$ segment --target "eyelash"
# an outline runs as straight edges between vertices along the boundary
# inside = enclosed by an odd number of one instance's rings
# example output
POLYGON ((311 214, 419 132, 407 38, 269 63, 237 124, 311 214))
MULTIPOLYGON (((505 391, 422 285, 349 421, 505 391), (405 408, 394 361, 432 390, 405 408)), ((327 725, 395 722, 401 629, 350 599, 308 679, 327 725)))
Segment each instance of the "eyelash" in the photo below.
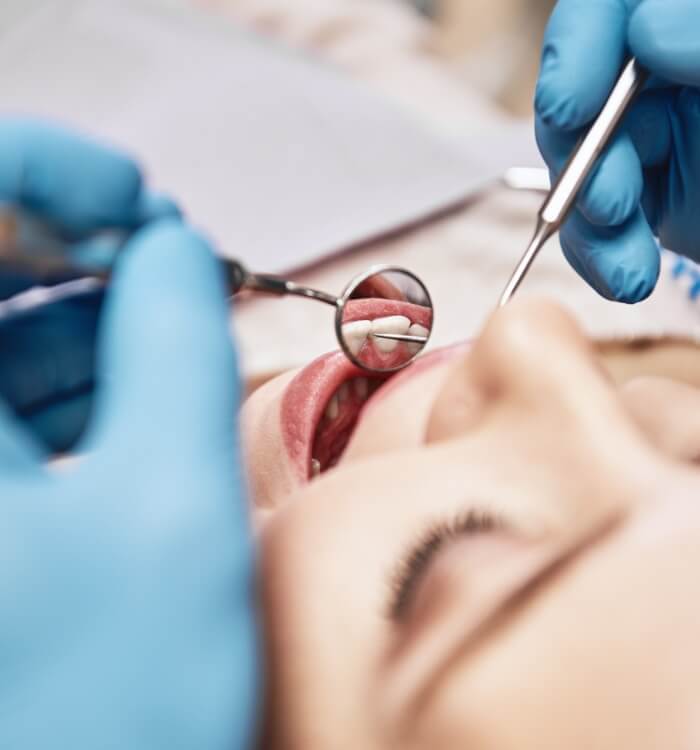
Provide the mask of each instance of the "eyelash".
POLYGON ((477 509, 472 509, 446 521, 441 521, 431 526, 428 531, 422 534, 418 541, 401 560, 391 580, 391 595, 388 616, 391 621, 400 622, 407 612, 419 582, 426 572, 430 563, 446 542, 465 536, 490 532, 504 526, 503 520, 491 512, 477 509))

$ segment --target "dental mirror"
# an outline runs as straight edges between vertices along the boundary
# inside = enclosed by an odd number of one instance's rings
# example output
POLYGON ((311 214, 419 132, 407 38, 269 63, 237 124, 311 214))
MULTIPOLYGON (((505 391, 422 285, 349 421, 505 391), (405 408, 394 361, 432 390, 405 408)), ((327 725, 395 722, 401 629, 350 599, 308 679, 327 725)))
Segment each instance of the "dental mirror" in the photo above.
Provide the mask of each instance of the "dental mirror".
POLYGON ((375 372, 391 372, 401 369, 414 360, 425 347, 431 334, 433 323, 433 305, 426 287, 418 277, 405 269, 384 266, 372 268, 352 280, 339 298, 335 321, 336 335, 343 351, 352 362, 363 369, 375 372))
MULTIPOLYGON (((352 280, 339 297, 278 276, 251 272, 235 259, 227 259, 222 261, 231 297, 245 291, 280 296, 295 295, 335 307, 335 332, 342 351, 355 365, 369 372, 386 373, 397 371, 409 364, 425 348, 433 326, 433 306, 429 293, 420 279, 407 269, 391 266, 375 266, 352 280)), ((104 288, 111 279, 111 268, 107 265, 88 267, 72 265, 70 253, 48 253, 48 243, 38 242, 38 253, 19 246, 15 231, 11 225, 9 233, 0 231, 0 267, 15 265, 32 273, 36 283, 47 287, 38 301, 15 298, 0 301, 0 319, 32 306, 39 306, 104 288)), ((7 228, 0 223, 0 230, 7 228)))

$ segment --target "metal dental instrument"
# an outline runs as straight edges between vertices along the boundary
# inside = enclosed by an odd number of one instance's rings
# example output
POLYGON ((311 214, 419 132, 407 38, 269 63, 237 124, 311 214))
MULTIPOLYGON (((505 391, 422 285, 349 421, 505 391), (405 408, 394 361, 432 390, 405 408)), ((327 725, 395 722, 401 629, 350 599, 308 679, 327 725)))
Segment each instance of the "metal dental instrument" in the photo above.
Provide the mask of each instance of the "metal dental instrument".
POLYGON ((357 366, 371 372, 388 373, 401 369, 414 360, 428 342, 433 323, 433 307, 429 293, 420 279, 408 270, 392 266, 375 266, 351 280, 339 297, 316 290, 279 277, 248 272, 238 261, 224 261, 232 295, 245 290, 282 296, 293 295, 316 300, 335 307, 335 330, 337 339, 345 355, 357 366), (380 317, 371 309, 374 304, 381 310, 388 308, 388 315, 398 315, 406 311, 420 318, 421 324, 427 331, 426 335, 358 331, 354 326, 358 323, 362 326, 371 324, 367 317, 357 318, 354 313, 353 305, 370 305, 364 316, 380 317), (363 346, 363 341, 369 337, 406 343, 415 346, 398 347, 389 352, 378 352, 372 347, 363 346))
MULTIPOLYGON (((281 296, 296 296, 321 302, 335 308, 335 332, 341 350, 357 366, 372 373, 389 373, 401 369, 414 360, 427 344, 432 327, 433 311, 431 298, 423 282, 407 269, 391 266, 376 266, 352 279, 339 297, 277 276, 249 272, 239 261, 225 259, 221 261, 225 271, 228 288, 232 296, 246 291, 281 296), (371 332, 371 320, 383 316, 409 316, 426 331, 426 335, 371 332), (397 341, 395 348, 385 347, 382 352, 369 345, 370 337, 397 341)), ((60 252, 52 254, 43 252, 41 244, 36 248, 18 247, 13 236, 0 236, 0 267, 19 274, 31 272, 36 286, 7 300, 0 300, 0 319, 25 314, 34 308, 105 288, 111 276, 111 268, 71 267, 60 252)))
POLYGON ((428 340, 428 336, 420 336, 404 334, 376 333, 370 333, 371 337, 382 339, 400 341, 414 343, 421 343, 425 344, 428 340))
POLYGON ((634 98, 646 81, 648 74, 633 57, 625 66, 611 93, 597 118, 581 142, 575 149, 538 213, 536 229, 531 241, 512 274, 499 300, 499 308, 508 302, 519 287, 543 245, 563 224, 573 206, 584 183, 596 164, 598 158, 607 146, 634 98))

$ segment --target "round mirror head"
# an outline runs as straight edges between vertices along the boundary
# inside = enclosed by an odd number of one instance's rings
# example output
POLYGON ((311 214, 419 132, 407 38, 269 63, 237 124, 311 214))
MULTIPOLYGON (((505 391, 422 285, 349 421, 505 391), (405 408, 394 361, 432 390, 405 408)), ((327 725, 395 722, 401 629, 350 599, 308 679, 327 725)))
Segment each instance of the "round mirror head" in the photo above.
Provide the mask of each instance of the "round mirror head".
POLYGON ((341 347, 350 360, 359 367, 374 372, 392 372, 405 367, 423 350, 429 338, 433 324, 433 308, 430 296, 424 284, 412 273, 404 269, 392 267, 378 267, 370 270, 352 280, 341 296, 336 314, 336 333, 341 347))

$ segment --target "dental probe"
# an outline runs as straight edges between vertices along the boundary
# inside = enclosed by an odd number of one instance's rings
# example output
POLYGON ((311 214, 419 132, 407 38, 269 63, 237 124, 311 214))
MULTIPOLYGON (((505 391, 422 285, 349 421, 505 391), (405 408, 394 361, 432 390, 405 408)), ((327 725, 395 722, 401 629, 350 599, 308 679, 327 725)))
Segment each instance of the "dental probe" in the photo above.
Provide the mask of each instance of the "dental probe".
POLYGON ((407 342, 420 343, 426 343, 429 337, 416 335, 404 334, 378 333, 370 333, 371 336, 376 338, 383 339, 407 342))
POLYGON ((519 287, 543 245, 563 224, 572 208, 583 185, 595 166, 598 158, 609 143, 620 122, 628 110, 634 98, 646 81, 648 74, 634 58, 630 58, 596 120, 572 154, 538 213, 535 232, 525 252, 518 263, 501 295, 498 306, 502 307, 507 303, 519 287))

